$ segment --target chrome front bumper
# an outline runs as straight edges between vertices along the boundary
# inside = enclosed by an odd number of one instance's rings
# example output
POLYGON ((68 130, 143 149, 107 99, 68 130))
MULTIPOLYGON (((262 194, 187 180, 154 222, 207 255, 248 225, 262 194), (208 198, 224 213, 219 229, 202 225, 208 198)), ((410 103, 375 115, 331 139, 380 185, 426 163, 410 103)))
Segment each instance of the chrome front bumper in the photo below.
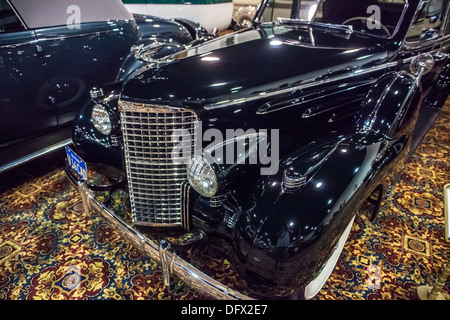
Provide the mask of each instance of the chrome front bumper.
POLYGON ((85 211, 89 214, 95 213, 106 219, 116 231, 129 241, 144 254, 160 264, 163 272, 165 285, 169 283, 171 274, 174 274, 187 285, 201 294, 211 298, 223 300, 248 300, 252 298, 231 289, 205 274, 178 256, 170 250, 170 246, 166 241, 162 240, 159 245, 146 237, 130 226, 107 207, 94 198, 94 194, 85 183, 79 181, 77 185, 83 201, 85 211))

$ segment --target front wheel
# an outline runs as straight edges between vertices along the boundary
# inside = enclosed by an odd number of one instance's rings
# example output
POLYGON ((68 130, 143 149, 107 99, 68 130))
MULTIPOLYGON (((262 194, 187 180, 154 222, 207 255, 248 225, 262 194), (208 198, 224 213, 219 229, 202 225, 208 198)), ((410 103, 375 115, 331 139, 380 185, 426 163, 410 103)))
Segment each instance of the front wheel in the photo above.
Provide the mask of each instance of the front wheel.
POLYGON ((320 272, 315 279, 310 282, 304 289, 303 296, 304 294, 304 299, 309 300, 316 296, 319 292, 328 279, 332 272, 341 254, 346 242, 352 227, 355 217, 354 216, 341 236, 335 248, 333 253, 326 263, 325 263, 320 272))

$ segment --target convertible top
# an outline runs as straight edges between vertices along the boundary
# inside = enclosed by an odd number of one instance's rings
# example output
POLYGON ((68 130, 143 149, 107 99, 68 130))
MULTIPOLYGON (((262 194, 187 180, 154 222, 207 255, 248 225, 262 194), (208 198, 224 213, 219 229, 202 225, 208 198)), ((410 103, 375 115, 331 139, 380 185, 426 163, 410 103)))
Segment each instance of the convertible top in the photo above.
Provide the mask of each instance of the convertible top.
POLYGON ((64 25, 76 22, 77 23, 93 22, 113 20, 132 20, 133 18, 120 0, 39 0, 35 1, 25 0, 10 0, 10 1, 28 28, 40 28, 44 27, 64 25), (73 20, 75 14, 79 20, 73 20))

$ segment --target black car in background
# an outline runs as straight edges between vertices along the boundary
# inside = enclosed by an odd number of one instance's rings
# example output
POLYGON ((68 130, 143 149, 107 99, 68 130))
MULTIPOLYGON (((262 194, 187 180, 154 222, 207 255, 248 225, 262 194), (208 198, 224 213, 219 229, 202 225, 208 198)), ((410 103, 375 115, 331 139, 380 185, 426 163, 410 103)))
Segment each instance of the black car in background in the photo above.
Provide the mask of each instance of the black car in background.
POLYGON ((308 0, 263 0, 250 27, 165 57, 157 56, 166 46, 145 49, 124 64, 132 68, 116 87, 93 100, 76 118, 74 132, 74 152, 68 152, 66 173, 77 184, 87 210, 101 215, 138 248, 160 262, 167 283, 173 273, 204 294, 219 298, 314 297, 328 278, 343 248, 359 207, 370 196, 375 205, 371 219, 375 218, 383 198, 387 196, 400 171, 440 110, 448 95, 450 30, 448 0, 308 0), (218 282, 200 268, 195 251, 202 244, 213 246, 229 259, 248 295, 235 291, 218 282), (129 202, 128 210, 114 210, 98 199, 96 191, 113 191, 123 189, 129 202), (95 185, 96 175, 104 174, 112 184, 95 185), (183 251, 179 243, 185 237, 197 246, 185 246, 193 251, 183 251), (92 172, 84 180, 77 173, 92 172), (99 170, 107 165, 110 171, 99 170))
POLYGON ((145 42, 166 41, 178 46, 185 46, 203 33, 202 27, 185 20, 175 21, 140 15, 132 16, 119 0, 74 1, 64 0, 57 1, 45 0, 35 1, 23 0, 1 0, 0 7, 0 172, 5 171, 26 161, 50 151, 71 143, 71 123, 81 107, 89 100, 89 91, 92 87, 114 82, 121 66, 134 44, 145 42))

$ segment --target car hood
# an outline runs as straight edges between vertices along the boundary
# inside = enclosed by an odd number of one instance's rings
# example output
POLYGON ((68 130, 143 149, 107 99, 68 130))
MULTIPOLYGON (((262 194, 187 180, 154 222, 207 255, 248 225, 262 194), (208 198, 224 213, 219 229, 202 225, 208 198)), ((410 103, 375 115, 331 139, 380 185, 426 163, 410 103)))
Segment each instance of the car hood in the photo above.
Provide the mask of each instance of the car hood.
POLYGON ((372 38, 356 33, 349 35, 332 29, 304 27, 292 27, 273 24, 267 24, 223 36, 175 54, 157 62, 148 64, 135 71, 134 75, 123 85, 122 98, 127 100, 190 107, 194 109, 226 101, 244 99, 253 95, 262 95, 270 91, 289 88, 305 83, 318 82, 332 77, 359 71, 386 63, 387 55, 385 48, 386 40, 372 38))

